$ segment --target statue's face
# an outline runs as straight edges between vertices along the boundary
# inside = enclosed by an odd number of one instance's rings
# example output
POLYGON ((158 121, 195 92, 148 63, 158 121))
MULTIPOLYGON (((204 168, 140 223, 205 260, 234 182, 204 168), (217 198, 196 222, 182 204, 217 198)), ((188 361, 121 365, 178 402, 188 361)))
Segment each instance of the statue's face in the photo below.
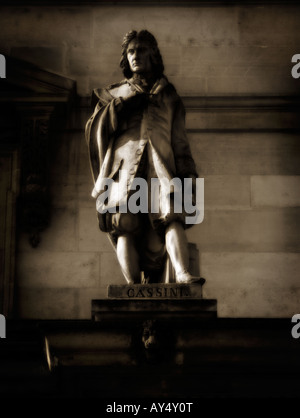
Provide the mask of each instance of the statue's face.
POLYGON ((150 56, 151 52, 149 46, 144 42, 134 39, 129 44, 127 50, 127 57, 130 67, 131 71, 134 73, 142 74, 151 72, 151 63, 150 56))

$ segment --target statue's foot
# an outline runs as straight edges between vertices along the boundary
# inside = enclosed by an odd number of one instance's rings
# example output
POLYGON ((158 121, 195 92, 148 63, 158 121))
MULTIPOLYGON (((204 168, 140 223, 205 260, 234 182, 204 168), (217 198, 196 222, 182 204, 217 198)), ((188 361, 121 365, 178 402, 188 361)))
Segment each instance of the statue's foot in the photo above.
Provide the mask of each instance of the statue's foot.
POLYGON ((131 285, 129 286, 137 284, 141 284, 141 282, 132 280, 126 280, 127 285, 131 285))
POLYGON ((203 282, 203 279, 198 276, 191 275, 189 272, 182 272, 184 273, 177 274, 176 277, 176 281, 177 283, 188 284, 198 283, 203 282))

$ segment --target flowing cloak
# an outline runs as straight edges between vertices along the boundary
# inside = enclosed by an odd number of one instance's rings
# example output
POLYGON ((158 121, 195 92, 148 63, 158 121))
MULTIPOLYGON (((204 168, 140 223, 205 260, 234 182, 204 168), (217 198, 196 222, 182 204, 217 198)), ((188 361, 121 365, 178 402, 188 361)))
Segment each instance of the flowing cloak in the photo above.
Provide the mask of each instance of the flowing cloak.
MULTIPOLYGON (((88 145, 90 162, 94 183, 92 195, 99 202, 98 198, 104 190, 103 182, 108 178, 113 179, 118 185, 119 194, 111 193, 98 211, 103 213, 103 207, 122 206, 128 199, 133 180, 137 175, 143 156, 147 155, 147 170, 148 182, 153 178, 159 179, 161 184, 159 199, 159 211, 155 213, 149 213, 152 225, 156 222, 166 222, 171 216, 162 179, 170 181, 176 177, 182 180, 192 176, 197 177, 196 167, 191 152, 185 129, 185 108, 173 85, 163 76, 153 86, 150 92, 146 94, 146 104, 126 112, 126 98, 136 92, 137 94, 144 93, 143 89, 131 79, 127 79, 103 89, 94 89, 92 97, 92 103, 95 108, 93 113, 86 125, 86 140, 88 145)), ((100 215, 99 222, 100 229, 107 232, 105 220, 105 215, 100 215)))

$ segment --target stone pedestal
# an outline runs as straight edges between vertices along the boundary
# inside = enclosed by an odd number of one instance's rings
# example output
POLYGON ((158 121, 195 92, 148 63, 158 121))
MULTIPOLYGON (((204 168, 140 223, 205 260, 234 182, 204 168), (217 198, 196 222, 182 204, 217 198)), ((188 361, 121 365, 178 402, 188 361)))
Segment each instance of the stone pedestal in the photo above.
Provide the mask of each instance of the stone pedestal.
POLYGON ((95 321, 102 321, 109 318, 116 319, 122 318, 123 321, 136 318, 145 320, 152 319, 167 319, 172 321, 176 318, 185 319, 192 318, 217 317, 217 301, 214 299, 204 299, 202 296, 202 287, 206 279, 201 279, 199 283, 190 285, 171 283, 166 284, 158 283, 153 284, 115 285, 108 286, 108 299, 92 300, 92 319, 95 321))
POLYGON ((108 299, 92 300, 92 319, 95 321, 102 321, 107 318, 116 319, 121 318, 125 321, 129 319, 136 318, 150 319, 155 318, 174 320, 176 318, 188 318, 195 317, 200 318, 217 316, 217 301, 214 299, 203 299, 202 287, 206 279, 201 279, 196 284, 160 283, 125 285, 112 285, 108 286, 108 299))
POLYGON ((134 362, 154 362, 173 363, 178 361, 178 353, 183 351, 182 343, 186 338, 187 331, 192 339, 199 330, 201 322, 217 317, 217 301, 213 299, 205 299, 202 295, 202 287, 206 280, 202 279, 197 283, 192 285, 172 283, 162 284, 162 283, 108 286, 108 299, 92 300, 92 320, 106 326, 116 337, 120 330, 125 333, 130 341, 130 347, 131 357, 134 362))

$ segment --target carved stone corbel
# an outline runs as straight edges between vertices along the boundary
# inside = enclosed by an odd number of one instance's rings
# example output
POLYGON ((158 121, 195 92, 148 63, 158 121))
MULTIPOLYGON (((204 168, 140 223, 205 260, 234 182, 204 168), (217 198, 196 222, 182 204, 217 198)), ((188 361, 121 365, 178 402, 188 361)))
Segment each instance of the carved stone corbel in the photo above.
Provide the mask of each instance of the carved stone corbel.
POLYGON ((148 363, 170 362, 173 358, 175 352, 176 342, 176 334, 164 321, 160 321, 152 318, 143 321, 140 328, 141 344, 137 344, 136 347, 138 353, 138 346, 140 346, 140 350, 141 358, 148 363))

